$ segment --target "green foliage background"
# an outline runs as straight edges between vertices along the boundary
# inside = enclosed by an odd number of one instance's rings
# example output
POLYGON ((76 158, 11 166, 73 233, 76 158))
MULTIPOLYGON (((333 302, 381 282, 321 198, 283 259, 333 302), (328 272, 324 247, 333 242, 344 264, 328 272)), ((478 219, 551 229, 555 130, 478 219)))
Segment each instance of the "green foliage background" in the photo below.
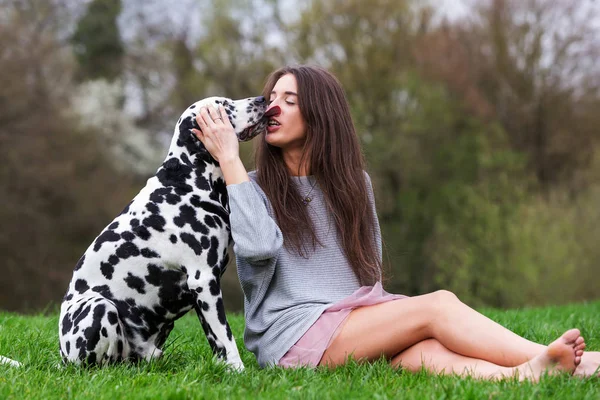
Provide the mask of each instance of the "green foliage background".
MULTIPOLYGON (((158 2, 57 0, 50 2, 0 0, 6 15, 0 22, 0 169, 1 205, 0 253, 5 265, 0 288, 0 309, 30 311, 60 301, 76 261, 96 235, 133 196, 151 173, 128 172, 107 150, 107 142, 97 132, 83 127, 70 98, 83 84, 105 80, 121 88, 118 102, 124 115, 132 114, 126 104, 137 105, 133 123, 157 143, 169 133, 183 108, 204 96, 221 95, 237 98, 260 94, 267 73, 285 64, 306 63, 325 66, 339 78, 345 88, 375 188, 385 247, 386 289, 412 296, 442 288, 453 291, 468 304, 502 307, 572 302, 599 298, 595 290, 600 252, 596 245, 600 214, 596 206, 600 193, 597 156, 600 96, 599 33, 590 22, 597 14, 572 12, 585 1, 555 2, 488 0, 470 8, 469 19, 443 21, 435 7, 412 0, 315 0, 291 4, 282 0, 245 1, 233 0, 188 2, 172 17, 158 2), (556 33, 558 15, 570 28, 556 33)), ((224 281, 227 307, 240 310, 241 296, 233 264, 224 281)), ((242 144, 242 159, 252 169, 252 144, 242 144)), ((129 132, 116 130, 110 143, 125 139, 129 132)))

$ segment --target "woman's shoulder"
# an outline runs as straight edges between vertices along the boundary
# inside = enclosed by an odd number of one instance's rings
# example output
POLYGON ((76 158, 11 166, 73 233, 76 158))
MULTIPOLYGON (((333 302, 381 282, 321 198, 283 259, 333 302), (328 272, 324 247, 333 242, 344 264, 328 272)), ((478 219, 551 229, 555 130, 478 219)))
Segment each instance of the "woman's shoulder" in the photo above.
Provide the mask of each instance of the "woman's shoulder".
POLYGON ((369 174, 366 170, 363 170, 363 174, 367 183, 370 184, 371 184, 371 178, 369 174))
POLYGON ((252 182, 257 182, 257 170, 253 170, 248 172, 248 175, 252 182))

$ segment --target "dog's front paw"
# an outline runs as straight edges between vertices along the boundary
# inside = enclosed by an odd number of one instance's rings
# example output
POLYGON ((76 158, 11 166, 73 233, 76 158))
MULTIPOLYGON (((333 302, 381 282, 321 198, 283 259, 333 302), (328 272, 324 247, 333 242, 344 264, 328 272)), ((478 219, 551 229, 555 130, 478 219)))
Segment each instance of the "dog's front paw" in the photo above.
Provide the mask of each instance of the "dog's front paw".
POLYGON ((231 367, 232 371, 236 372, 240 372, 244 371, 245 367, 242 361, 241 360, 237 360, 237 361, 230 362, 229 361, 228 366, 231 367))

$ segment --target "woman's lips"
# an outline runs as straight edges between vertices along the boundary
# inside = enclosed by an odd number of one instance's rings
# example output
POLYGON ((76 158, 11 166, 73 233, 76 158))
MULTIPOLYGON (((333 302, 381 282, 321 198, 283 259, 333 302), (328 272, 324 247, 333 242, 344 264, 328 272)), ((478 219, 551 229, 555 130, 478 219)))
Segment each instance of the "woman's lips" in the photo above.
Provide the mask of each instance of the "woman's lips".
POLYGON ((273 133, 280 129, 282 127, 279 125, 269 125, 267 128, 268 133, 273 133))

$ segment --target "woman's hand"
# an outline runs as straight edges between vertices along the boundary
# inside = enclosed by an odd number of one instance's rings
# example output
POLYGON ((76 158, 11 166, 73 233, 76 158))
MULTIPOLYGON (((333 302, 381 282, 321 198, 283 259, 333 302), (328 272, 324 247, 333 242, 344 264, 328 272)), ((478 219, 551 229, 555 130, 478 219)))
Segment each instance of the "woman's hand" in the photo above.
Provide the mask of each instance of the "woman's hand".
POLYGON ((220 105, 218 110, 211 106, 200 108, 199 114, 195 118, 201 130, 192 129, 192 131, 204 145, 211 155, 220 163, 234 160, 239 158, 239 141, 223 107, 220 105))

